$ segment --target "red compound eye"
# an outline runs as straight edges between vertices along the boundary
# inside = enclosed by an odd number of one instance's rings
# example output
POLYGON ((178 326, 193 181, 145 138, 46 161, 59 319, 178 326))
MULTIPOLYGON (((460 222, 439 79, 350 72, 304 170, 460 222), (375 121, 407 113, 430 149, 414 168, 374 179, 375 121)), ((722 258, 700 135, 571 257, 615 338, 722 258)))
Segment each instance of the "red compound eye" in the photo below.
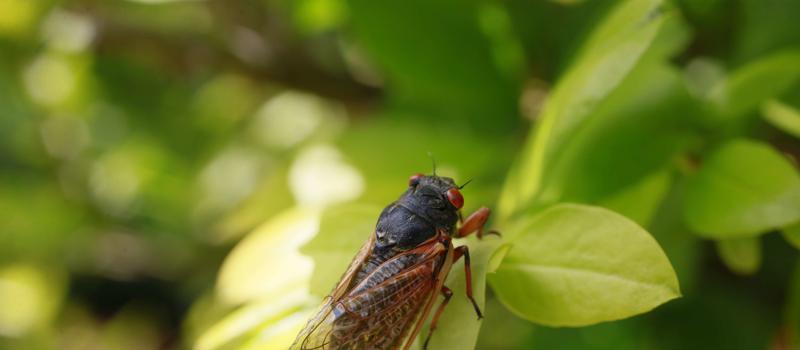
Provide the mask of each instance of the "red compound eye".
POLYGON ((409 186, 413 187, 417 185, 422 177, 424 177, 424 174, 419 173, 412 175, 409 179, 409 186))
POLYGON ((463 197, 459 190, 456 188, 450 188, 446 193, 447 197, 449 201, 456 209, 460 209, 463 207, 464 201, 463 197))

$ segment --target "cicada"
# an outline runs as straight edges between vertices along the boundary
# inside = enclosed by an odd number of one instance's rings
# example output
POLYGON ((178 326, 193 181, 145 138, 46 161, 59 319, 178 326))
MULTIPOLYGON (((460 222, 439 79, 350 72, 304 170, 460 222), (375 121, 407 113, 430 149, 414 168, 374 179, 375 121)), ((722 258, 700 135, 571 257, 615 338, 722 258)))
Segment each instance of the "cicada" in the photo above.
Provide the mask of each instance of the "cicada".
POLYGON ((476 233, 481 238, 491 211, 484 206, 463 221, 460 210, 465 202, 460 189, 451 178, 437 176, 417 174, 410 177, 408 187, 398 200, 388 205, 380 215, 374 230, 358 252, 341 279, 313 317, 299 334, 290 349, 296 350, 325 349, 375 349, 408 349, 418 334, 440 294, 444 297, 433 315, 424 345, 426 347, 440 316, 454 293, 443 283, 454 263, 463 257, 465 267, 466 295, 471 301, 478 318, 482 318, 481 310, 473 298, 469 248, 465 246, 454 247, 451 239, 476 233))

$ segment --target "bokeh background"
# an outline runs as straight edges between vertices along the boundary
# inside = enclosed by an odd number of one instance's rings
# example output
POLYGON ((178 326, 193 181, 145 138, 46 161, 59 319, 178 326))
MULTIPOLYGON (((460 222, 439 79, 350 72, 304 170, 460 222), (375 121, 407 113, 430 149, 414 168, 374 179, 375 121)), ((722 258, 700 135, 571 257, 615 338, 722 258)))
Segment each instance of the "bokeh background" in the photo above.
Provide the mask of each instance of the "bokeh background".
MULTIPOLYGON (((0 0, 0 349, 139 349, 284 348, 302 318, 275 305, 301 305, 293 291, 305 289, 313 263, 297 249, 315 232, 320 211, 332 205, 356 201, 384 206, 403 190, 409 174, 431 171, 429 151, 436 157, 440 173, 474 181, 465 191, 467 209, 496 204, 506 177, 553 86, 572 63, 598 22, 616 1, 540 1, 202 0, 0 0)), ((607 188, 623 189, 628 182, 654 184, 659 200, 626 207, 639 216, 663 246, 679 276, 684 297, 641 317, 577 329, 538 327, 511 314, 490 294, 478 349, 789 349, 788 330, 800 317, 800 275, 794 272, 798 253, 780 234, 764 235, 756 268, 735 269, 721 260, 714 242, 697 236, 685 227, 679 210, 683 181, 710 145, 733 134, 757 137, 795 160, 799 153, 800 65, 800 0, 671 1, 663 7, 671 14, 652 49, 660 71, 636 66, 605 113, 625 115, 631 122, 613 123, 629 137, 617 143, 614 134, 589 144, 598 157, 587 156, 584 177, 563 178, 563 188, 578 188, 565 199, 598 203, 586 180, 598 176, 607 188), (739 68, 781 51, 790 55, 774 64, 783 80, 776 89, 773 77, 751 81, 739 99, 749 100, 735 126, 718 128, 704 118, 711 88, 739 68), (631 167, 604 168, 607 159, 631 167)))

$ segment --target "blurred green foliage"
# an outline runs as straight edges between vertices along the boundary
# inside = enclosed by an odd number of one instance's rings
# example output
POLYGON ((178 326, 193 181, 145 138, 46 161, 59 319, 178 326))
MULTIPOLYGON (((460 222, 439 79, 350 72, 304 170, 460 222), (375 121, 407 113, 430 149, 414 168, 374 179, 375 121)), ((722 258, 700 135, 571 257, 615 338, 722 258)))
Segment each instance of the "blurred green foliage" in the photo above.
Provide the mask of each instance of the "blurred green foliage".
MULTIPOLYGON (((456 292, 432 348, 529 349, 800 349, 800 177, 797 163, 800 153, 800 0, 682 1, 431 1, 393 2, 353 0, 0 0, 0 349, 285 348, 338 273, 363 240, 377 210, 399 196, 410 174, 430 171, 429 151, 435 155, 440 174, 474 181, 464 190, 467 213, 484 204, 497 210, 491 225, 509 233, 504 239, 466 240, 475 250, 479 298, 486 297, 484 322, 465 323, 462 267, 455 265, 449 283, 456 292), (588 227, 586 235, 607 243, 591 253, 647 247, 644 258, 660 262, 618 266, 623 273, 644 281, 658 274, 639 271, 657 265, 677 275, 682 296, 642 316, 579 328, 556 328, 535 324, 586 324, 625 317, 656 306, 659 302, 577 322, 549 322, 534 311, 522 312, 507 294, 504 264, 529 259, 521 247, 542 252, 535 257, 579 264, 585 256, 568 254, 570 246, 548 249, 566 243, 550 225, 593 222, 586 216, 557 215, 566 201, 615 210, 588 227), (661 247, 647 243, 648 231, 661 247), (636 229, 602 231, 605 226, 636 229), (613 248, 626 239, 631 246, 613 248)), ((549 300, 531 277, 514 300, 533 303, 549 300)), ((673 286, 669 272, 657 282, 673 286)), ((580 317, 592 307, 572 310, 580 317)))

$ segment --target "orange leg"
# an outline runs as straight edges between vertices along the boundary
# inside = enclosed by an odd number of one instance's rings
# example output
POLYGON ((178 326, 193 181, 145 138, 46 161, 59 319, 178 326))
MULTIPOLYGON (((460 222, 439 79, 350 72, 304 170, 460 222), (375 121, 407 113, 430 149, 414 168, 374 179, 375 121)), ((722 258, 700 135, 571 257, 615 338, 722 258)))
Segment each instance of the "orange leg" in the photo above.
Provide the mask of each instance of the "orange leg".
POLYGON ((449 302, 453 294, 452 290, 445 286, 442 285, 441 292, 444 297, 444 299, 437 309, 435 313, 431 322, 429 330, 424 343, 423 349, 427 349, 429 341, 433 332, 437 328, 437 324, 440 317, 446 306, 449 302))
MULTIPOLYGON (((482 207, 465 219, 467 220, 460 220, 462 224, 457 233, 456 237, 464 237, 474 232, 476 232, 479 239, 482 238, 484 231, 484 227, 491 213, 489 208, 485 207, 482 207)), ((499 232, 491 230, 486 233, 491 234, 499 235, 499 232)), ((461 215, 459 211, 459 218, 461 219, 461 215)))
POLYGON ((466 292, 467 296, 471 301, 479 320, 483 317, 480 309, 473 297, 472 284, 471 268, 469 250, 467 246, 460 246, 454 249, 454 254, 453 261, 454 263, 463 256, 465 261, 464 261, 466 285, 466 292))

